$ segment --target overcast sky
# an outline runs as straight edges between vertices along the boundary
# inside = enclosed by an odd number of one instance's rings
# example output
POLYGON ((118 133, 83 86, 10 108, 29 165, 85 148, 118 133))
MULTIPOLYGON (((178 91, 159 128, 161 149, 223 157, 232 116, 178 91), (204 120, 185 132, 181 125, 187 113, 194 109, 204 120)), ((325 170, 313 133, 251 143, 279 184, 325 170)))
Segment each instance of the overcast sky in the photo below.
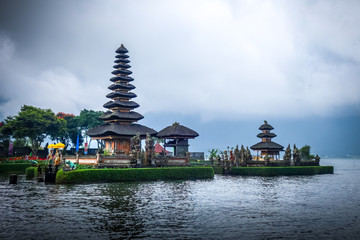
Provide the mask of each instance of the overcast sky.
MULTIPOLYGON (((122 42, 129 51, 137 97, 133 99, 141 105, 137 111, 146 116, 183 116, 197 116, 196 121, 203 124, 256 120, 255 125, 260 125, 263 119, 305 121, 315 118, 333 119, 340 116, 357 117, 360 111, 360 1, 262 1, 258 0, 240 1, 184 1, 93 1, 34 1, 0 0, 0 77, 1 85, 0 108, 0 120, 7 116, 16 114, 24 104, 70 113, 79 114, 81 109, 106 110, 101 106, 108 101, 105 96, 109 91, 111 73, 116 50, 122 42)), ((258 129, 252 129, 253 135, 257 134, 258 129)))

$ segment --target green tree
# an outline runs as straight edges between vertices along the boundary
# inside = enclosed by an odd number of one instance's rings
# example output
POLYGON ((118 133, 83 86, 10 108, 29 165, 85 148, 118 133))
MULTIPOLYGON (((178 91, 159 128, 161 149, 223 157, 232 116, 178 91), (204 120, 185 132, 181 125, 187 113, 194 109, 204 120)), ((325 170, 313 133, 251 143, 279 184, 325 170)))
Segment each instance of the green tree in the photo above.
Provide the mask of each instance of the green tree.
POLYGON ((26 138, 18 138, 14 140, 14 147, 28 147, 30 144, 29 140, 26 138))
POLYGON ((213 166, 214 161, 216 158, 217 154, 219 150, 217 149, 209 149, 208 151, 210 154, 209 161, 210 159, 211 166, 213 166))
MULTIPOLYGON (((85 133, 86 143, 87 141, 87 137, 86 132, 90 129, 99 125, 105 124, 103 123, 105 122, 101 119, 99 118, 105 113, 102 111, 96 111, 84 109, 84 110, 81 111, 79 116, 78 119, 78 125, 85 133)), ((89 138, 88 146, 90 146, 91 142, 91 138, 89 138)), ((100 145, 100 141, 98 141, 98 146, 100 145)))
POLYGON ((68 135, 74 147, 76 147, 78 133, 79 131, 79 146, 81 146, 82 145, 84 140, 82 135, 80 132, 80 128, 78 122, 78 116, 75 117, 67 121, 68 135))
POLYGON ((0 123, 0 140, 2 143, 4 149, 8 149, 9 145, 9 140, 10 142, 11 137, 13 134, 13 130, 8 123, 12 121, 13 119, 13 117, 9 116, 4 121, 0 123))
MULTIPOLYGON (((77 140, 77 136, 79 129, 79 123, 78 125, 79 120, 79 116, 75 116, 74 114, 68 114, 61 112, 60 112, 56 114, 57 117, 65 120, 66 122, 66 130, 63 134, 59 135, 56 139, 60 141, 66 145, 65 150, 72 142, 73 147, 77 146, 76 145, 77 140)), ((83 141, 83 139, 82 135, 79 135, 79 145, 81 145, 83 141)))
POLYGON ((313 154, 312 156, 310 152, 311 146, 307 145, 304 145, 301 149, 300 147, 300 151, 299 149, 301 159, 306 160, 310 160, 314 158, 313 154))
POLYGON ((32 152, 36 154, 41 144, 47 136, 54 138, 61 136, 66 130, 66 124, 65 120, 56 117, 56 115, 49 109, 44 109, 38 108, 31 106, 23 105, 21 109, 17 116, 10 118, 6 122, 6 126, 11 129, 12 135, 15 139, 27 138, 31 145, 32 152))

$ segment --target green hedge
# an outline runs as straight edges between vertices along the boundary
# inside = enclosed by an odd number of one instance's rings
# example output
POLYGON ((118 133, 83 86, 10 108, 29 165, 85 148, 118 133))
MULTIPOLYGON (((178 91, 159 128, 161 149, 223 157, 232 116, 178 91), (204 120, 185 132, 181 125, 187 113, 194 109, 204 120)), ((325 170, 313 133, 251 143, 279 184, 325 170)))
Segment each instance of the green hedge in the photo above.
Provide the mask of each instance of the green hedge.
POLYGON ((30 167, 32 165, 29 163, 1 163, 0 166, 0 172, 24 172, 26 168, 30 167))
POLYGON ((35 177, 36 175, 37 177, 37 167, 28 167, 27 169, 26 167, 25 174, 26 172, 26 177, 27 179, 31 179, 35 177))
POLYGON ((213 167, 215 175, 216 174, 223 174, 224 172, 224 168, 223 167, 219 167, 215 166, 217 167, 213 167))
POLYGON ((333 166, 296 166, 292 167, 233 167, 231 173, 233 175, 257 176, 277 176, 284 175, 282 176, 299 175, 303 175, 326 174, 333 174, 334 170, 333 166))
POLYGON ((157 180, 180 180, 197 179, 214 178, 214 172, 213 168, 209 167, 166 167, 164 168, 136 168, 114 169, 83 169, 66 172, 62 170, 58 171, 56 178, 56 183, 83 183, 106 182, 140 181, 157 180))

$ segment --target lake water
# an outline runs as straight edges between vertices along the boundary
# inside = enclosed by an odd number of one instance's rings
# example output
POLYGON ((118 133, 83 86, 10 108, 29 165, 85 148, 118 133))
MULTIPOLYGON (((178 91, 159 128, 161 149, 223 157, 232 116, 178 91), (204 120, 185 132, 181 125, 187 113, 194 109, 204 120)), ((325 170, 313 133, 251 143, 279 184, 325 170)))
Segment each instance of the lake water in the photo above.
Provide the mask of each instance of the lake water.
POLYGON ((128 183, 111 183, 76 185, 48 185, 27 180, 21 175, 17 185, 8 185, 8 175, 0 175, 0 239, 134 239, 138 238, 149 239, 353 239, 360 239, 360 160, 348 159, 324 160, 320 164, 335 166, 335 174, 308 176, 276 177, 249 177, 216 175, 214 179, 193 181, 167 181, 128 183))

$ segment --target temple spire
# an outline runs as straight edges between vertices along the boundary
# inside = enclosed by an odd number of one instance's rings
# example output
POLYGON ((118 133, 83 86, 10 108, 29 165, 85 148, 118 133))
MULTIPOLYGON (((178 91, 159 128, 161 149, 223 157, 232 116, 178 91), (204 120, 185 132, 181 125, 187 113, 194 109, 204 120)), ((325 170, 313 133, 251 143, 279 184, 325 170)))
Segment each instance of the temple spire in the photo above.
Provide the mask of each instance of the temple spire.
POLYGON ((115 61, 116 65, 112 67, 116 69, 112 73, 114 77, 109 80, 114 83, 107 88, 113 91, 106 95, 106 97, 112 99, 112 100, 104 104, 104 107, 109 109, 102 118, 104 120, 107 122, 115 122, 123 124, 130 124, 139 120, 144 116, 132 110, 139 107, 139 104, 130 100, 138 96, 131 91, 136 87, 128 82, 135 80, 128 76, 133 73, 128 69, 132 67, 128 64, 130 61, 126 59, 130 57, 124 53, 129 53, 122 43, 121 45, 116 51, 117 55, 116 56, 117 60, 115 61))
POLYGON ((142 115, 134 111, 134 109, 138 108, 139 104, 131 100, 136 98, 136 94, 131 91, 135 89, 134 84, 130 84, 134 79, 129 76, 133 73, 129 70, 131 68, 127 49, 122 44, 116 51, 114 70, 111 74, 115 75, 110 79, 111 85, 107 88, 111 91, 105 96, 111 100, 102 105, 109 110, 101 117, 106 123, 100 126, 95 127, 89 130, 86 134, 94 139, 103 140, 105 141, 105 149, 116 154, 130 154, 130 138, 137 135, 139 133, 141 138, 144 139, 147 133, 153 136, 157 133, 154 129, 135 123, 142 119, 142 115))

